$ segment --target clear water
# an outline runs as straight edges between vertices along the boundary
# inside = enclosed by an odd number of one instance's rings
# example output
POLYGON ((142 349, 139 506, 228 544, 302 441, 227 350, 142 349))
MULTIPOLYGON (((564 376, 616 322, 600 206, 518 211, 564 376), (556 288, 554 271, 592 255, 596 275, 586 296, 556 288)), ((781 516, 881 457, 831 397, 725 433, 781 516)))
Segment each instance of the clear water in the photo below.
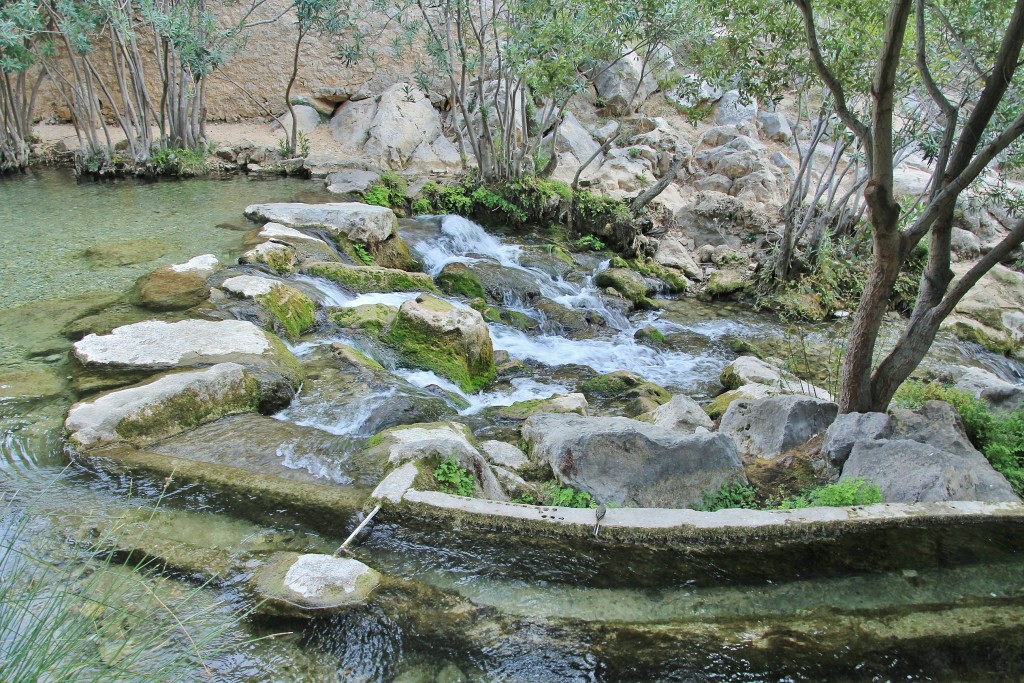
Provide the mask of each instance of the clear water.
MULTIPOLYGON (((237 641, 290 629, 293 635, 235 645, 209 663, 217 681, 708 681, 1022 680, 1024 669, 1024 536, 1018 528, 949 528, 939 532, 885 532, 799 547, 696 548, 687 552, 641 547, 622 549, 389 522, 385 519, 356 555, 390 577, 409 580, 410 592, 385 594, 364 609, 282 628, 258 623, 231 625, 225 637, 237 641)), ((252 202, 317 198, 312 185, 299 181, 250 182, 244 179, 147 184, 133 182, 77 185, 61 170, 0 180, 0 222, 5 238, 2 265, 0 387, 0 496, 37 518, 29 544, 42 556, 89 562, 64 540, 83 520, 154 505, 184 534, 212 547, 263 534, 294 536, 310 551, 331 551, 351 530, 352 520, 307 519, 289 511, 159 479, 68 466, 59 431, 68 406, 76 397, 67 384, 65 321, 87 310, 119 309, 136 277, 152 268, 207 252, 229 261, 241 251, 241 232, 216 226, 225 222, 245 227, 240 210, 252 202), (166 250, 143 262, 105 267, 82 255, 86 246, 139 239, 158 239, 166 250)), ((552 334, 529 335, 493 325, 494 344, 516 357, 543 359, 555 366, 584 362, 598 370, 630 369, 677 390, 695 392, 730 359, 726 337, 782 335, 773 321, 735 307, 668 301, 660 317, 623 318, 601 337, 571 341, 552 334), (693 344, 661 354, 632 342, 632 330, 647 323, 693 344)), ((539 278, 570 307, 605 306, 586 279, 568 284, 520 265, 521 247, 502 243, 466 221, 450 219, 434 235, 423 229, 413 247, 438 259, 485 258, 539 278)), ((568 390, 568 382, 538 373, 471 397, 464 413, 568 390)), ((243 601, 231 581, 202 588, 205 604, 224 603, 193 626, 199 634, 216 630, 243 601)), ((332 306, 401 302, 403 295, 352 295, 311 279, 300 282, 332 306)), ((350 435, 359 416, 340 418, 327 411, 304 422, 342 436, 350 435)), ((446 384, 433 374, 406 370, 399 374, 414 385, 446 384)), ((301 356, 332 339, 310 339, 294 346, 301 356)), ((316 468, 299 453, 283 453, 296 467, 316 468)), ((161 585, 191 589, 188 579, 168 577, 161 585)))

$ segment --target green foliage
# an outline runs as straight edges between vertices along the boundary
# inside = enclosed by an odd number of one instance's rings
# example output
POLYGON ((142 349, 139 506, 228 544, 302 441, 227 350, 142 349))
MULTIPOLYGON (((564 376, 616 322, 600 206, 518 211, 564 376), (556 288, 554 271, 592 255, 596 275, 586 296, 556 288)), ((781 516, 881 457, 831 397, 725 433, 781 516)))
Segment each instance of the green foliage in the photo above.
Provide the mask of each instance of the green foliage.
POLYGON ((860 478, 848 481, 812 488, 800 496, 782 501, 778 508, 783 509, 792 509, 812 507, 841 507, 857 505, 868 505, 883 502, 883 497, 879 486, 860 478))
POLYGON ((419 197, 414 200, 411 207, 413 215, 424 215, 433 213, 433 208, 429 199, 425 197, 419 197))
POLYGON ((603 251, 606 247, 605 243, 598 238, 592 235, 584 235, 573 242, 572 247, 577 250, 603 251))
POLYGON ((478 187, 472 193, 470 197, 476 209, 499 213, 513 222, 518 223, 524 223, 527 219, 527 214, 496 191, 485 187, 478 187))
POLYGON ((440 185, 434 182, 430 182, 422 189, 423 197, 430 205, 436 209, 437 213, 444 214, 468 215, 471 211, 473 203, 471 198, 467 194, 466 188, 461 185, 440 185))
POLYGON ((353 242, 351 246, 356 257, 363 265, 370 266, 374 264, 374 259, 365 246, 361 243, 353 242))
POLYGON ((150 158, 150 162, 155 172, 159 175, 173 175, 187 177, 203 175, 208 172, 205 150, 197 150, 160 148, 153 152, 150 158))
POLYGON ((567 486, 564 487, 553 481, 544 483, 544 489, 547 500, 546 504, 553 506, 579 508, 597 508, 597 503, 589 493, 583 492, 567 486))
POLYGON ((475 490, 475 482, 473 476, 464 468, 459 466, 454 456, 449 456, 437 466, 434 472, 434 478, 438 483, 441 491, 462 496, 471 497, 475 490))
POLYGON ((1024 409, 1005 414, 994 414, 983 400, 976 398, 967 392, 935 383, 924 383, 912 381, 903 384, 897 392, 893 400, 896 405, 908 408, 916 408, 931 400, 946 401, 954 407, 962 419, 969 439, 986 457, 995 469, 1006 477, 1018 496, 1024 496, 1024 409))
POLYGON ((392 171, 387 171, 382 174, 379 182, 370 187, 363 196, 364 201, 369 204, 395 209, 404 207, 406 202, 406 195, 408 188, 406 180, 392 171))
POLYGON ((718 510, 738 508, 745 509, 757 509, 755 489, 748 485, 737 482, 723 484, 717 491, 703 493, 700 511, 713 512, 718 510))
POLYGON ((300 130, 296 132, 297 144, 290 144, 286 137, 278 140, 278 151, 282 158, 291 158, 296 156, 304 158, 309 156, 311 143, 307 134, 300 130))

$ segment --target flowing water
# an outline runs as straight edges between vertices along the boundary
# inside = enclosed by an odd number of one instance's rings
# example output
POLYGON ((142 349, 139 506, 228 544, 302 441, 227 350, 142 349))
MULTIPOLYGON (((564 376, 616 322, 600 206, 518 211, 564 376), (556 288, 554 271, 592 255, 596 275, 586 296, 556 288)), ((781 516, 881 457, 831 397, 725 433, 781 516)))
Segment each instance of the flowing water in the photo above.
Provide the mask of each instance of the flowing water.
MULTIPOLYGON (((950 527, 939 532, 883 531, 794 548, 709 548, 687 552, 640 547, 627 549, 382 522, 357 556, 390 577, 410 580, 409 590, 338 616, 288 626, 292 635, 233 646, 209 663, 217 678, 230 681, 704 681, 1020 680, 1024 672, 1024 538, 1020 531, 950 527)), ((67 353, 78 320, 102 315, 119 322, 140 319, 126 295, 136 277, 154 268, 209 252, 230 263, 242 250, 242 208, 248 203, 292 200, 325 201, 312 184, 294 180, 76 184, 62 171, 0 179, 0 225, 6 240, 0 262, 0 494, 37 519, 28 542, 42 556, 62 557, 77 552, 64 538, 85 520, 117 515, 131 507, 161 505, 155 519, 210 547, 230 545, 230 538, 284 537, 305 551, 330 552, 350 531, 352 520, 314 519, 254 500, 148 478, 69 466, 59 431, 66 409, 77 397, 67 382, 67 353)), ((718 372, 732 357, 730 338, 794 343, 782 325, 742 307, 665 299, 661 312, 628 315, 592 284, 593 268, 569 271, 547 263, 539 245, 502 240, 459 217, 402 221, 402 234, 432 275, 451 262, 485 264, 568 309, 599 315, 606 325, 592 334, 570 338, 548 323, 531 333, 492 323, 493 345, 525 363, 517 376, 469 397, 433 373, 398 367, 385 350, 334 331, 302 340, 292 348, 301 359, 316 363, 319 348, 335 340, 355 344, 394 371, 394 378, 353 406, 322 401, 307 388, 277 419, 316 428, 322 439, 279 447, 285 464, 345 483, 351 479, 327 458, 327 451, 357 448, 371 433, 377 409, 404 396, 435 400, 434 386, 448 392, 450 408, 475 427, 486 429, 486 408, 570 391, 593 373, 627 369, 673 390, 705 399, 713 393, 718 372), (666 348, 655 349, 633 340, 635 331, 651 324, 666 336, 666 348)), ((214 606, 192 625, 199 633, 216 631, 243 602, 238 586, 227 580, 200 588, 201 601, 214 606)), ((357 296, 316 278, 296 277, 294 281, 326 306, 397 305, 413 295, 384 293, 357 296)), ((944 341, 940 353, 957 361, 982 363, 1010 379, 1020 368, 944 341)), ((259 623, 230 625, 224 639, 252 638, 283 629, 259 623)), ((521 289, 509 285, 503 296, 506 308, 537 316, 521 289)), ((835 327, 821 326, 805 332, 818 345, 838 335, 835 327)), ((169 577, 162 585, 192 589, 189 577, 169 577)))

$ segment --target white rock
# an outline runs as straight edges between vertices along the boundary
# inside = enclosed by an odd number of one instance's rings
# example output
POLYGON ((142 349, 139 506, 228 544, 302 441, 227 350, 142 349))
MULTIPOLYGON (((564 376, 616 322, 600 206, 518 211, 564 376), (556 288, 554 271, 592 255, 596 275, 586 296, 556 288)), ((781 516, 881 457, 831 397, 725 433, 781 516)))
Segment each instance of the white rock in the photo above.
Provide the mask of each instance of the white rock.
POLYGON ((193 273, 201 277, 205 277, 211 274, 221 265, 218 259, 213 254, 206 254, 197 256, 184 263, 169 266, 171 270, 178 273, 193 273))
POLYGON ((85 365, 131 368, 172 368, 195 356, 213 357, 237 354, 261 355, 270 350, 271 346, 266 334, 250 322, 232 320, 220 321, 186 320, 178 322, 146 321, 116 328, 109 335, 90 334, 75 344, 73 350, 77 359, 85 365))
POLYGON ((276 222, 292 227, 321 227, 333 233, 340 233, 349 239, 365 243, 380 243, 397 233, 397 220, 393 212, 386 207, 374 206, 353 202, 321 204, 283 203, 250 205, 245 210, 245 215, 251 219, 276 222))
POLYGON ((222 287, 232 293, 245 298, 254 298, 267 295, 278 283, 272 279, 257 276, 243 275, 230 278, 226 280, 222 283, 222 287))
POLYGON ((740 93, 736 90, 732 90, 725 93, 717 105, 716 120, 717 125, 734 125, 753 120, 757 114, 758 110, 756 101, 752 100, 746 104, 742 104, 740 93))
POLYGON ((272 239, 291 240, 316 240, 317 238, 308 235, 300 231, 275 222, 268 222, 262 228, 258 234, 260 238, 268 240, 272 239))
POLYGON ((480 448, 486 456, 488 460, 494 464, 517 471, 529 464, 529 459, 523 451, 515 446, 502 441, 492 440, 481 442, 480 448))
POLYGON ((355 593, 359 578, 371 571, 368 566, 356 560, 323 554, 306 554, 299 557, 284 576, 284 587, 297 593, 308 599, 320 595, 328 590, 342 590, 346 593, 355 593))

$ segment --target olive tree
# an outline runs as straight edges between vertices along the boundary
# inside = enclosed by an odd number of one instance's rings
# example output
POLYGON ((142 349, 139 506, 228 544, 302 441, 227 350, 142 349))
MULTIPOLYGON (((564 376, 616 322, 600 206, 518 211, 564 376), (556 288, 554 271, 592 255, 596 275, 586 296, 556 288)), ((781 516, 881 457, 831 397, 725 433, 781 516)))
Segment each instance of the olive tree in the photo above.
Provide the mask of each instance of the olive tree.
POLYGON ((35 56, 36 44, 41 38, 45 26, 39 8, 33 0, 20 0, 16 2, 0 1, 0 125, 0 173, 24 168, 28 164, 33 109, 35 100, 45 76, 35 56))

